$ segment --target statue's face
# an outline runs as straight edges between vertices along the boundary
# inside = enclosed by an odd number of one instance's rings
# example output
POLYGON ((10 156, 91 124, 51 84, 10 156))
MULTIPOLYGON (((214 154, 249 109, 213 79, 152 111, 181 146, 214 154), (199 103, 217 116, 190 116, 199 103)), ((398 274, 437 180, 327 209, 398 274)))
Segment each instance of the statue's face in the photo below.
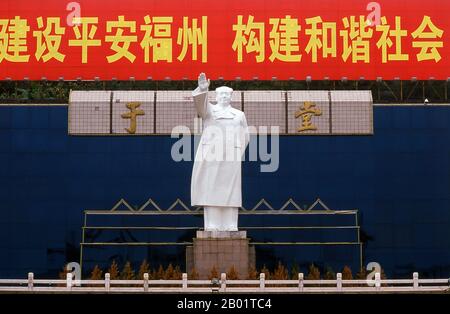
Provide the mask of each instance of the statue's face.
POLYGON ((228 91, 220 90, 222 91, 218 91, 216 95, 216 101, 219 103, 230 103, 231 101, 232 93, 228 91))

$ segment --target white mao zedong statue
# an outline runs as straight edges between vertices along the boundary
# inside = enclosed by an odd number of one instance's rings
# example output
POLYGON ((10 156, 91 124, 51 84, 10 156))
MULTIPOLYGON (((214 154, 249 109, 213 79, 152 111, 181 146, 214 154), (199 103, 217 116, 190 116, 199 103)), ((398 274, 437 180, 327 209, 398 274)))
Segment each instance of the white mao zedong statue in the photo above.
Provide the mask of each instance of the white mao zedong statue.
POLYGON ((231 88, 223 86, 216 89, 216 98, 217 104, 211 104, 208 100, 208 92, 209 82, 203 72, 198 76, 198 86, 192 93, 196 109, 203 122, 203 129, 199 145, 196 152, 191 181, 191 205, 204 207, 204 231, 238 231, 238 210, 242 205, 241 174, 241 162, 249 140, 248 126, 243 112, 231 106, 232 92, 231 88))

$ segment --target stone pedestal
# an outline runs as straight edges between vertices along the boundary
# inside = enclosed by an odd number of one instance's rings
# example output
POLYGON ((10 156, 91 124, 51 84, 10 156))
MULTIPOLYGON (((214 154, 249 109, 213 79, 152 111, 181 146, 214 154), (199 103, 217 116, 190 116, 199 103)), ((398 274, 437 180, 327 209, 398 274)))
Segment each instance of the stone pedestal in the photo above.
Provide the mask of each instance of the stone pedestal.
POLYGON ((189 275, 194 267, 200 279, 208 279, 214 266, 218 273, 228 273, 232 265, 237 272, 239 279, 246 279, 250 267, 255 267, 255 254, 254 247, 249 245, 249 240, 245 231, 197 231, 196 238, 193 239, 193 246, 188 246, 186 253, 186 266, 189 275))

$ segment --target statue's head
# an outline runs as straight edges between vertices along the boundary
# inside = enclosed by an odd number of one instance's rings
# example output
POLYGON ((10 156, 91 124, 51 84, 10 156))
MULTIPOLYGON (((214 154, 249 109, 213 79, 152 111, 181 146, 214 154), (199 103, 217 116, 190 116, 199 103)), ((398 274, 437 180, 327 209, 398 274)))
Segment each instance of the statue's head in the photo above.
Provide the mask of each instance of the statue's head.
POLYGON ((221 86, 221 87, 216 88, 216 100, 218 103, 219 104, 231 104, 232 95, 233 89, 229 87, 225 86, 221 86))

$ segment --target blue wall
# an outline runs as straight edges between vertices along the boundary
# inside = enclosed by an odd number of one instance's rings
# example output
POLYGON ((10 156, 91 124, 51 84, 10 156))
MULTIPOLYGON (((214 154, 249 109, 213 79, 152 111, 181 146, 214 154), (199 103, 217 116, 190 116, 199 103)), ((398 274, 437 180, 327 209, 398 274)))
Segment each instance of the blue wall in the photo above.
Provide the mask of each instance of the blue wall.
MULTIPOLYGON (((251 207, 262 198, 269 200, 275 207, 279 207, 290 197, 306 204, 319 197, 332 209, 359 209, 361 226, 367 243, 364 248, 364 263, 378 261, 390 276, 409 276, 412 271, 419 271, 422 277, 450 277, 450 107, 391 107, 374 108, 375 136, 316 136, 305 137, 285 136, 280 139, 280 167, 277 173, 259 173, 259 162, 244 162, 243 170, 244 207, 251 207)), ((134 204, 142 205, 150 196, 166 208, 178 197, 189 202, 191 162, 174 163, 170 157, 171 144, 176 140, 166 137, 76 137, 67 135, 67 108, 63 106, 34 107, 26 106, 0 106, 0 277, 24 277, 29 270, 46 277, 55 275, 65 262, 78 260, 81 229, 84 209, 109 209, 122 197, 134 204)))

